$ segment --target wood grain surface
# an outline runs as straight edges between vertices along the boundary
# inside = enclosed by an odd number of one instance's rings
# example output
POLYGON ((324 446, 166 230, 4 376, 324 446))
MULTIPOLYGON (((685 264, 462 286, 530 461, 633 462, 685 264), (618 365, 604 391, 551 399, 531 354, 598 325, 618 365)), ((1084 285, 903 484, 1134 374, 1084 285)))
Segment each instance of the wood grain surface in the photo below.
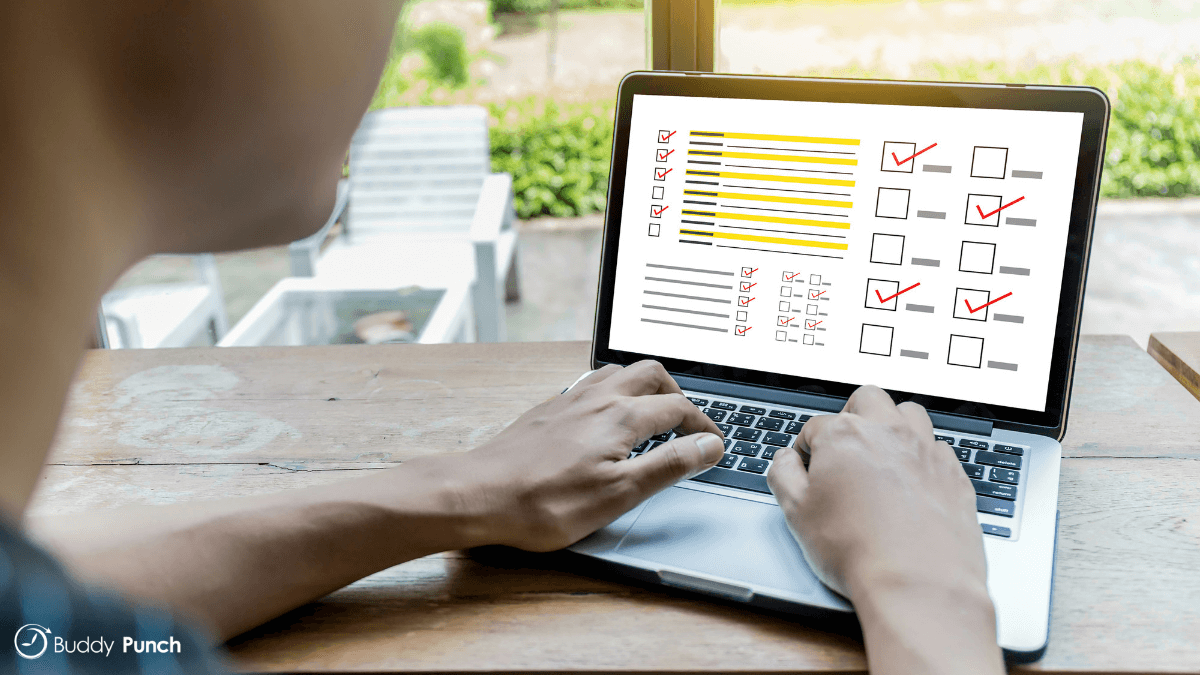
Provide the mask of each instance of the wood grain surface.
MULTIPOLYGON (((258 493, 338 480, 396 464, 419 454, 464 451, 488 439, 531 405, 556 394, 587 368, 587 343, 102 351, 89 353, 78 377, 33 509, 38 514, 76 512, 134 503, 164 503, 258 493)), ((487 550, 441 554, 389 568, 230 642, 237 668, 257 672, 431 671, 514 672, 861 672, 865 665, 860 641, 843 628, 755 612, 734 606, 582 572, 560 557, 487 550)), ((1061 481, 1061 515, 1050 645, 1044 660, 1025 669, 1052 672, 1199 672, 1200 658, 1200 404, 1127 336, 1085 337, 1081 344, 1061 481)))
POLYGON ((1150 334, 1147 350, 1170 374, 1195 396, 1200 400, 1200 332, 1165 332, 1150 334))

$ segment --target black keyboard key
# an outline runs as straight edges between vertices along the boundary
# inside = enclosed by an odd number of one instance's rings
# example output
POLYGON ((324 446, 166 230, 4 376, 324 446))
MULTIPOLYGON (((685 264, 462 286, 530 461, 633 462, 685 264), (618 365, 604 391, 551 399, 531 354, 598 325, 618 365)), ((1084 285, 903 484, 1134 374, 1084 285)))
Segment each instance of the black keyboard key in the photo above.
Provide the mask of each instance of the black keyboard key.
POLYGON ((1012 470, 1000 468, 992 468, 990 474, 990 480, 1000 482, 1009 483, 1015 485, 1019 483, 1019 472, 1012 470))
POLYGON ((767 446, 765 448, 760 459, 769 460, 773 460, 778 448, 773 446, 767 446))
POLYGON ((733 445, 732 451, 734 454, 752 457, 757 457, 763 446, 758 443, 754 443, 743 441, 739 441, 733 445))
POLYGON ((730 411, 736 410, 738 405, 731 403, 719 401, 714 401, 710 404, 712 408, 715 408, 730 411))
POLYGON ((954 445, 954 437, 950 436, 942 435, 935 435, 935 441, 943 441, 947 443, 952 446, 954 445))
POLYGON ((755 415, 765 415, 766 412, 765 408, 758 407, 745 405, 741 405, 740 412, 747 413, 755 415))
POLYGON ((710 408, 704 410, 704 414, 708 416, 712 420, 718 423, 723 422, 728 413, 722 410, 717 410, 710 408))
POLYGON ((964 438, 959 441, 959 447, 983 450, 987 450, 989 446, 987 442, 971 439, 964 438))
POLYGON ((799 422, 805 422, 811 419, 813 417, 810 415, 801 415, 798 419, 799 422))
POLYGON ((787 420, 793 420, 796 418, 796 414, 791 412, 775 410, 776 411, 771 411, 769 416, 773 418, 777 418, 787 420))
POLYGON ((1015 502, 983 496, 976 496, 978 512, 1006 517, 1013 517, 1015 510, 1015 502))
POLYGON ((776 446, 790 446, 793 440, 793 436, 784 433, 768 432, 763 436, 763 443, 776 446))
POLYGON ((1011 538, 1011 529, 1009 528, 989 524, 985 524, 981 524, 982 530, 984 534, 989 534, 1005 538, 1011 538))
POLYGON ((992 497, 1013 501, 1016 500, 1017 488, 1011 485, 1000 483, 987 482, 980 480, 972 480, 975 491, 977 495, 992 497))
POLYGON ((753 424, 756 416, 742 413, 736 413, 729 416, 728 421, 731 424, 741 426, 749 426, 753 424))
POLYGON ((789 434, 798 434, 804 425, 804 420, 790 422, 786 427, 785 432, 789 434))
POLYGON ((728 450, 733 441, 728 438, 724 438, 723 441, 725 449, 728 450))
POLYGON ((733 426, 729 424, 722 424, 718 423, 716 425, 723 435, 727 436, 733 432, 733 426))
POLYGON ((975 463, 1018 470, 1022 467, 1022 459, 1016 456, 992 452, 981 451, 976 453, 975 463))
POLYGON ((1020 447, 1003 444, 993 444, 993 451, 1009 454, 1020 456, 1024 455, 1024 449, 1020 447))
POLYGON ((735 430, 732 435, 735 440, 758 441, 763 432, 761 431, 742 427, 735 430))
POLYGON ((965 448, 952 448, 960 462, 968 462, 970 459, 970 450, 965 448))
POLYGON ((749 490, 765 494, 772 494, 764 476, 756 474, 736 471, 715 467, 691 479, 696 481, 713 484, 749 490))
POLYGON ((651 440, 657 441, 664 442, 670 439, 672 431, 668 431, 652 436, 651 440))
POLYGON ((761 417, 755 427, 756 428, 771 431, 779 431, 783 426, 785 420, 778 419, 774 419, 766 417, 761 417))
POLYGON ((725 454, 716 466, 727 469, 731 469, 735 467, 739 460, 737 456, 730 454, 725 454))
POLYGON ((769 466, 767 461, 759 459, 752 459, 748 458, 743 460, 741 464, 738 468, 741 471, 751 472, 757 474, 764 474, 769 466))
POLYGON ((651 441, 647 440, 636 446, 632 449, 632 452, 641 452, 647 449, 651 442, 651 441))
POLYGON ((663 444, 663 442, 659 441, 651 441, 644 451, 648 452, 663 444))
POLYGON ((706 399, 694 397, 688 397, 689 401, 691 401, 695 406, 702 407, 708 404, 708 400, 706 399))
POLYGON ((982 480, 984 478, 985 468, 975 464, 965 463, 961 465, 969 478, 982 480))

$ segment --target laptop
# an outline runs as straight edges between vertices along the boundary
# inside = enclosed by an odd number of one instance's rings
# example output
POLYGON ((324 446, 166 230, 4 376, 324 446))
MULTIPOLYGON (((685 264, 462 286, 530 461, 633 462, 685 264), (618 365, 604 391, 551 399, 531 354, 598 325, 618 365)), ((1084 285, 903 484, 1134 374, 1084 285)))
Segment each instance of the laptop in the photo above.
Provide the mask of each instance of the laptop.
MULTIPOLYGON (((726 436, 726 453, 718 466, 658 494, 570 549, 632 577, 764 608, 812 616, 850 617, 852 604, 820 583, 806 563, 765 480, 774 456, 813 416, 837 412, 858 385, 882 386, 895 400, 920 402, 974 484, 1001 646, 1011 661, 1036 660, 1047 646, 1056 537, 1059 472, 1109 110, 1104 93, 1087 87, 958 84, 638 72, 626 76, 619 89, 592 358, 592 368, 656 358, 726 436)), ((631 448, 631 454, 649 453, 672 436, 668 431, 631 448)))

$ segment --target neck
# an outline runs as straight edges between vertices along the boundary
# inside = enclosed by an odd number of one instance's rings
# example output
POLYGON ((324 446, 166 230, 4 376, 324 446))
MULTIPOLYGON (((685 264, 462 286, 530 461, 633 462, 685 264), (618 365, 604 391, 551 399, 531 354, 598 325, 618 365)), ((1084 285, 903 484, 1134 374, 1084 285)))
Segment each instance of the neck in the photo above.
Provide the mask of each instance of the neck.
POLYGON ((51 60, 38 67, 30 63, 45 55, 32 50, 4 49, 4 56, 26 61, 0 77, 0 86, 8 93, 0 104, 0 143, 8 156, 0 166, 0 201, 5 207, 0 229, 0 346, 0 459, 0 511, 11 520, 19 520, 31 496, 49 452, 71 379, 95 326, 96 309, 101 296, 123 270, 147 252, 142 216, 126 206, 142 204, 125 162, 97 121, 104 118, 91 102, 85 78, 75 78, 70 64, 51 60))

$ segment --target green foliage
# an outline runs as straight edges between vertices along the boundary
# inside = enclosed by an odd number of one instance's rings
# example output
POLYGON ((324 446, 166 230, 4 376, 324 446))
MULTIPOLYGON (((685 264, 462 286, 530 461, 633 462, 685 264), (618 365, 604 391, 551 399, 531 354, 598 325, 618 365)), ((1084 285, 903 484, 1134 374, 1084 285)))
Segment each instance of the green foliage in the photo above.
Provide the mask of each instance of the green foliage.
POLYGON ((468 68, 471 61, 462 32, 457 27, 444 23, 436 22, 427 25, 413 32, 411 40, 414 47, 424 55, 429 65, 429 78, 436 82, 456 88, 465 86, 469 80, 468 68))
MULTIPOLYGON (((548 12, 551 7, 551 0, 492 0, 492 9, 493 15, 507 13, 536 14, 548 12)), ((560 0, 559 9, 564 10, 595 9, 643 9, 645 0, 560 0)))
POLYGON ((521 219, 545 214, 564 218, 604 210, 613 128, 611 108, 594 106, 561 106, 551 101, 541 102, 529 99, 521 102, 490 106, 496 125, 490 130, 493 171, 511 173, 514 180, 515 207, 521 219))

